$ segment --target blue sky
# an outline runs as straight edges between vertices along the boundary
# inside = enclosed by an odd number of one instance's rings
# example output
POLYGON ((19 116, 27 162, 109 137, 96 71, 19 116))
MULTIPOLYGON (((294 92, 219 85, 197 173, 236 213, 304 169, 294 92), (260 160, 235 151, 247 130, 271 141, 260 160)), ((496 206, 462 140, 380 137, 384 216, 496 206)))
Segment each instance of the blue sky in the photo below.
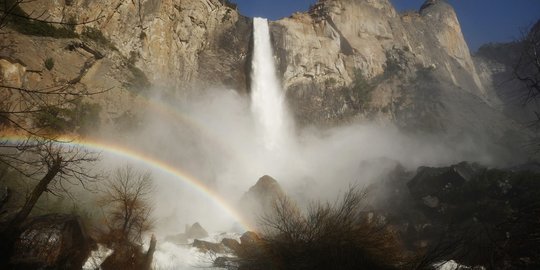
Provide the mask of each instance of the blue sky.
MULTIPOLYGON (((489 42, 499 42, 510 41, 518 37, 522 28, 529 26, 540 18, 540 0, 447 0, 455 8, 462 26, 465 37, 471 49, 475 51, 483 44, 489 42)), ((310 5, 316 2, 316 0, 232 0, 237 3, 242 14, 252 17, 256 16, 269 18, 273 20, 288 16, 294 12, 307 10, 310 5)), ((425 0, 391 0, 398 10, 417 10, 425 0)))

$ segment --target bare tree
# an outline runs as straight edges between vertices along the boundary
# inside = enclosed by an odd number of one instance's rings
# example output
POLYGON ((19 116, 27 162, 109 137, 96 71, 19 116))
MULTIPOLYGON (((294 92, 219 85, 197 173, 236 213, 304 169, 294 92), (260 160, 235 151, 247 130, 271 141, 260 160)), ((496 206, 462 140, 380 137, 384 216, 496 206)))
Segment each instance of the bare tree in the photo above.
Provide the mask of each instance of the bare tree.
MULTIPOLYGON (((526 93, 525 100, 528 103, 536 99, 540 96, 540 20, 532 27, 528 33, 524 34, 522 39, 518 41, 521 47, 521 51, 513 70, 514 77, 518 80, 523 83, 527 91, 526 93)), ((540 114, 536 112, 538 120, 540 121, 540 114)))
POLYGON ((104 269, 137 269, 146 270, 150 269, 152 259, 156 244, 155 236, 152 236, 149 247, 146 254, 142 251, 142 239, 143 233, 148 232, 152 227, 153 223, 150 217, 152 208, 150 200, 150 196, 153 191, 152 179, 150 173, 135 171, 130 165, 117 169, 106 183, 103 198, 101 202, 105 209, 107 231, 102 232, 98 241, 108 246, 115 251, 106 259, 101 266, 104 269))
POLYGON ((11 216, 7 221, 0 225, 0 267, 6 266, 13 251, 13 246, 17 239, 23 230, 23 224, 30 214, 43 193, 48 192, 55 194, 60 191, 67 191, 66 184, 78 182, 84 186, 90 181, 96 180, 97 176, 92 174, 86 169, 84 165, 97 159, 96 155, 79 148, 48 140, 42 141, 34 141, 35 146, 30 146, 31 142, 27 141, 24 145, 15 145, 12 152, 4 155, 0 161, 23 174, 36 180, 37 183, 28 195, 22 207, 11 216), (28 149, 20 150, 20 147, 28 147, 28 149))
POLYGON ((141 243, 143 233, 149 231, 152 227, 152 223, 150 216, 152 208, 150 200, 150 196, 153 191, 152 177, 148 171, 144 173, 135 171, 131 166, 126 166, 116 170, 111 179, 107 182, 102 203, 107 207, 107 222, 108 230, 107 235, 108 241, 115 243, 129 242, 138 244, 141 243))

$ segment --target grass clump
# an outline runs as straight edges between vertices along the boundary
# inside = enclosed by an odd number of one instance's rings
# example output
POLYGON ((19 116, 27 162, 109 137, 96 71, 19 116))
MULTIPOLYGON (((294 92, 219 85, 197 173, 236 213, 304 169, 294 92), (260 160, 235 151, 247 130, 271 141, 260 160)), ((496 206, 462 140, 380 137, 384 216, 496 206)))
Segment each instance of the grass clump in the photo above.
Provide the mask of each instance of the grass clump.
POLYGON ((128 64, 128 68, 131 73, 131 76, 129 81, 125 83, 124 84, 124 88, 125 87, 137 94, 138 94, 150 88, 151 84, 146 75, 142 70, 136 67, 133 63, 129 62, 128 64))
POLYGON ((54 67, 54 65, 55 63, 53 58, 50 57, 44 60, 44 66, 47 70, 51 71, 54 67))
POLYGON ((101 107, 99 104, 94 104, 83 102, 79 99, 77 99, 64 106, 50 106, 44 107, 35 115, 34 120, 36 127, 60 133, 65 132, 75 132, 81 134, 87 134, 99 126, 101 107))

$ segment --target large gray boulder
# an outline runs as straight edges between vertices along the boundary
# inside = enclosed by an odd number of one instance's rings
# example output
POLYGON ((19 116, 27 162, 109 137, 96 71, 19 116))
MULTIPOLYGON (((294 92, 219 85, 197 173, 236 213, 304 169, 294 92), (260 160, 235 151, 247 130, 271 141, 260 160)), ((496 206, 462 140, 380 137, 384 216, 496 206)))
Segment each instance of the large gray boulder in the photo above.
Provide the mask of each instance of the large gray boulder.
POLYGON ((257 220, 256 219, 272 212, 274 203, 277 200, 285 196, 285 194, 278 182, 273 178, 271 176, 265 175, 258 180, 256 184, 249 189, 242 197, 239 203, 239 207, 243 211, 245 216, 255 224, 257 220))

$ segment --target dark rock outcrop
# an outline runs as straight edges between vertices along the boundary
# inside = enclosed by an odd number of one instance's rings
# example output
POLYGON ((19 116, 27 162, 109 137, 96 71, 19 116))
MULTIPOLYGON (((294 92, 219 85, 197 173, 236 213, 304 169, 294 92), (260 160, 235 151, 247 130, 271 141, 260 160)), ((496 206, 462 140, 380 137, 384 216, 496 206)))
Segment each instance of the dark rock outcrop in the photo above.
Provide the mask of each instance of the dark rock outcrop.
POLYGON ((242 246, 243 247, 248 247, 257 246, 260 242, 260 238, 258 234, 254 232, 249 231, 245 233, 240 237, 240 243, 242 246))
POLYGON ((13 254, 10 261, 11 266, 16 269, 80 269, 89 255, 94 242, 88 236, 85 229, 77 216, 53 214, 31 218, 23 225, 22 233, 15 243, 13 254))
POLYGON ((10 189, 8 187, 4 187, 0 186, 0 215, 2 215, 3 214, 5 210, 3 210, 4 205, 7 203, 10 197, 11 193, 10 189))
POLYGON ((218 257, 214 262, 213 264, 214 266, 228 269, 241 269, 240 267, 241 263, 240 259, 236 258, 228 257, 218 257))
POLYGON ((420 167, 413 178, 407 181, 406 174, 396 174, 393 180, 380 182, 375 185, 386 185, 383 189, 389 191, 392 202, 375 204, 375 211, 384 214, 389 225, 399 232, 407 247, 414 251, 421 247, 432 254, 444 250, 442 259, 454 259, 466 265, 483 265, 491 269, 533 269, 539 266, 540 242, 534 235, 540 233, 540 221, 537 217, 540 213, 540 173, 526 169, 537 166, 521 166, 510 169, 493 169, 474 164, 464 162, 452 166, 438 168, 420 167))
POLYGON ((445 193, 453 189, 458 188, 475 177, 485 169, 476 164, 472 164, 463 162, 456 165, 453 165, 448 168, 436 168, 422 167, 418 168, 416 176, 409 181, 407 185, 413 197, 425 201, 438 201, 438 198, 445 196, 445 193))

